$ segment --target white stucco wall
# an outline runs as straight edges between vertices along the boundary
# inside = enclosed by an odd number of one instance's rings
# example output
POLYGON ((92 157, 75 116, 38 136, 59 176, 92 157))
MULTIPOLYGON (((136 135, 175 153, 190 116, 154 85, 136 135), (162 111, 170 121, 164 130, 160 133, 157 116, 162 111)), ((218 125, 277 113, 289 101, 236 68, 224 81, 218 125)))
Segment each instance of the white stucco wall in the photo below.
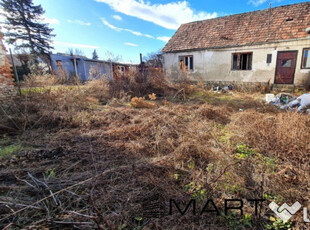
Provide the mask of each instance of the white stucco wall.
POLYGON ((201 78, 206 81, 231 81, 254 82, 266 82, 270 79, 270 83, 274 83, 277 55, 278 51, 298 51, 297 58, 294 82, 295 85, 302 85, 310 83, 310 69, 301 69, 301 65, 303 48, 310 48, 310 38, 301 40, 266 44, 262 45, 229 48, 215 49, 189 52, 167 53, 164 54, 164 70, 166 77, 173 79, 177 79, 179 71, 179 56, 188 55, 193 55, 194 59, 194 70, 188 72, 191 80, 196 81, 201 78), (252 61, 252 70, 232 70, 232 54, 237 52, 253 52, 252 61), (266 64, 267 54, 272 54, 272 60, 270 64, 266 64))

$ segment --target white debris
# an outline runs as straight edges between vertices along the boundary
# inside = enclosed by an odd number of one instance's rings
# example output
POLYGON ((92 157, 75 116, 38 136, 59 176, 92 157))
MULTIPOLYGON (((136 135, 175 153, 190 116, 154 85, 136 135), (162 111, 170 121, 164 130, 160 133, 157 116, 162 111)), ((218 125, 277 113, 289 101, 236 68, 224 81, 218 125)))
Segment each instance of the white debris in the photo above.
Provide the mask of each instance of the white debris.
POLYGON ((297 99, 294 100, 286 104, 281 106, 280 109, 291 109, 296 107, 300 105, 300 101, 297 99))
POLYGON ((292 110, 296 107, 298 107, 297 111, 299 112, 303 112, 306 111, 309 115, 310 113, 310 93, 307 93, 302 95, 297 98, 290 94, 285 93, 281 93, 272 98, 272 96, 267 96, 267 94, 266 95, 266 100, 267 102, 267 98, 272 101, 268 102, 277 106, 281 108, 279 109, 292 110))
POLYGON ((309 93, 305 93, 307 94, 304 94, 297 98, 297 100, 301 101, 300 102, 300 106, 298 108, 298 112, 302 112, 304 110, 308 107, 310 107, 310 95, 309 93))
POLYGON ((283 105, 285 105, 290 102, 296 99, 296 97, 291 94, 287 93, 279 93, 281 94, 277 94, 273 99, 272 98, 270 103, 271 103, 279 107, 283 105))
POLYGON ((266 103, 268 103, 272 102, 275 97, 275 95, 273 94, 268 94, 264 95, 266 96, 266 103))

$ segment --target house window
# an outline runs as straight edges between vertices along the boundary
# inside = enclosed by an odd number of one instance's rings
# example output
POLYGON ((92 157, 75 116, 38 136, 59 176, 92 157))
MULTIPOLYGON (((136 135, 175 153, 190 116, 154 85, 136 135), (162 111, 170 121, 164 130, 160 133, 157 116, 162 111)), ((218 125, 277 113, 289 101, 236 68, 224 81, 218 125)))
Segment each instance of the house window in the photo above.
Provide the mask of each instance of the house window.
POLYGON ((267 54, 267 59, 266 63, 269 64, 272 62, 272 54, 267 54))
POLYGON ((302 67, 303 69, 310 68, 310 48, 306 48, 303 50, 302 63, 302 67))
POLYGON ((56 60, 56 65, 58 69, 61 69, 62 67, 62 61, 60 60, 56 60))
POLYGON ((123 73, 124 71, 125 73, 125 67, 123 66, 119 66, 117 67, 119 71, 123 73))
POLYGON ((193 56, 180 56, 179 59, 179 69, 184 71, 188 70, 192 70, 192 72, 194 68, 193 67, 193 56))
POLYGON ((251 70, 252 68, 252 53, 234 53, 232 56, 232 70, 251 70))
POLYGON ((285 67, 288 68, 292 67, 292 60, 290 59, 283 59, 285 60, 281 60, 281 67, 285 67))

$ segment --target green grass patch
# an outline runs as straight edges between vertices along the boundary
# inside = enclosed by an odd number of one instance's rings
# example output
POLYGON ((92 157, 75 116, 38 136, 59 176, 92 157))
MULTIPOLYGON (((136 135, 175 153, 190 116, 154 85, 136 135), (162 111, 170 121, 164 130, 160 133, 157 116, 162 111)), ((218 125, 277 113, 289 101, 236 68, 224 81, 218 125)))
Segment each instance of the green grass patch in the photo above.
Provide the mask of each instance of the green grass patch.
POLYGON ((32 93, 38 93, 42 94, 46 92, 48 89, 49 88, 41 87, 34 87, 30 88, 22 88, 21 90, 21 94, 25 96, 26 95, 28 95, 32 93))
POLYGON ((21 94, 24 95, 28 95, 32 93, 35 93, 42 94, 50 90, 52 91, 63 90, 69 90, 67 91, 77 90, 86 86, 80 85, 82 86, 64 85, 58 85, 56 86, 50 86, 42 87, 38 87, 22 88, 21 90, 21 94))
POLYGON ((0 149, 0 159, 5 157, 9 157, 18 152, 24 149, 20 144, 16 144, 18 145, 1 146, 0 149))

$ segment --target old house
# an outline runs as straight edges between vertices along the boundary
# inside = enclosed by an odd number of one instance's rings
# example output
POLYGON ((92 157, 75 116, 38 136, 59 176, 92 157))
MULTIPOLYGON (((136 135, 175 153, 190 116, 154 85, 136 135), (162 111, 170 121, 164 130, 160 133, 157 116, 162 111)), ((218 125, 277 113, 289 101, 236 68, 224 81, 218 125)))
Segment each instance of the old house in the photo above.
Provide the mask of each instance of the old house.
POLYGON ((250 83, 261 82, 270 82, 276 84, 298 85, 309 86, 310 82, 310 2, 301 3, 262 10, 189 23, 181 25, 180 27, 163 49, 164 63, 164 71, 166 76, 176 79, 181 71, 185 71, 192 80, 195 81, 202 79, 207 82, 246 82, 250 83))
POLYGON ((0 31, 0 104, 11 98, 16 95, 16 90, 14 86, 14 80, 10 64, 8 59, 6 55, 6 51, 4 46, 2 42, 3 35, 0 31))
POLYGON ((56 74, 61 75, 68 75, 68 77, 73 76, 79 76, 81 81, 85 81, 99 78, 103 76, 107 77, 108 79, 112 79, 113 71, 113 67, 111 62, 91 59, 86 58, 88 57, 77 55, 72 55, 66 54, 59 53, 50 55, 51 59, 51 64, 53 69, 56 74))

